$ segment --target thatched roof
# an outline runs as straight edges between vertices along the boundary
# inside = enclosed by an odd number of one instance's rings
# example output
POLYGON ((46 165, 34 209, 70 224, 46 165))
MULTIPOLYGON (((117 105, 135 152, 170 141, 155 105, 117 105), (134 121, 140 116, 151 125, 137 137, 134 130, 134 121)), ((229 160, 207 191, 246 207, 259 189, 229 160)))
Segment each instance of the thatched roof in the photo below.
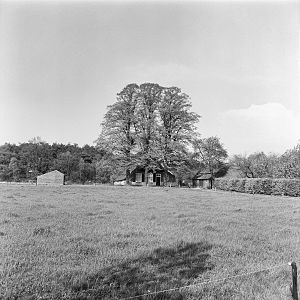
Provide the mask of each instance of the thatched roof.
POLYGON ((213 179, 213 176, 212 175, 207 173, 208 174, 199 174, 199 175, 194 177, 193 179, 198 180, 206 180, 213 179))

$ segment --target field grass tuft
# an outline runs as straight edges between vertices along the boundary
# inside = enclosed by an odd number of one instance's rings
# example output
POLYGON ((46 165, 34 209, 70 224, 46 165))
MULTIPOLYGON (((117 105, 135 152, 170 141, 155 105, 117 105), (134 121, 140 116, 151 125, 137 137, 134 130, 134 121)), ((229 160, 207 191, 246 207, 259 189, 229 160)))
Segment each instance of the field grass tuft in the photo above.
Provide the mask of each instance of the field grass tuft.
POLYGON ((51 230, 49 226, 47 227, 43 227, 35 228, 33 232, 33 236, 34 235, 49 236, 51 234, 51 230))

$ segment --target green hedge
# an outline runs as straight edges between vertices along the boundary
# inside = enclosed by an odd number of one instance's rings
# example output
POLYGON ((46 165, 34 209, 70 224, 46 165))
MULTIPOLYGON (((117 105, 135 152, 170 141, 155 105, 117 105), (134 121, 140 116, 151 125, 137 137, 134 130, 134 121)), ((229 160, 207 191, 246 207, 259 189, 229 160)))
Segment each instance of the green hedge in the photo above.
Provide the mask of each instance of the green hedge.
POLYGON ((278 195, 296 196, 300 196, 300 180, 296 179, 282 179, 260 178, 216 178, 214 184, 216 189, 228 191, 233 191, 245 193, 257 194, 278 195))

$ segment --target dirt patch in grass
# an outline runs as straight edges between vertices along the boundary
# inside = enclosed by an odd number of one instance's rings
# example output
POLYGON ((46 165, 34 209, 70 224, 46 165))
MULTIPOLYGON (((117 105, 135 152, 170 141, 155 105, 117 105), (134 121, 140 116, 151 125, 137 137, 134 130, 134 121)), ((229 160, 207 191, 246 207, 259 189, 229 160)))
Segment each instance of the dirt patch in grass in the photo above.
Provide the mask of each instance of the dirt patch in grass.
POLYGON ((51 227, 38 227, 40 228, 35 228, 33 232, 33 235, 38 236, 49 236, 52 232, 50 228, 51 227))
POLYGON ((185 214, 180 214, 176 216, 178 217, 176 218, 186 218, 190 216, 185 214))
POLYGON ((148 220, 152 221, 157 219, 158 218, 154 215, 152 215, 148 217, 148 220))
POLYGON ((135 205, 131 203, 130 203, 123 203, 119 204, 122 206, 131 207, 135 205))
POLYGON ((99 213, 88 212, 90 213, 86 213, 86 216, 97 216, 98 214, 99 213))
POLYGON ((113 211, 109 210, 105 210, 100 213, 103 215, 108 215, 113 214, 113 211))
POLYGON ((110 244, 112 248, 113 247, 118 248, 120 249, 121 247, 121 249, 126 247, 130 244, 129 243, 128 241, 116 241, 118 242, 114 242, 110 244))
POLYGON ((8 213, 8 216, 11 217, 17 218, 21 216, 20 215, 16 213, 8 213))
POLYGON ((215 229, 214 227, 210 225, 207 225, 202 228, 205 230, 214 232, 218 232, 220 230, 215 229))
MULTIPOLYGON (((205 242, 191 243, 182 242, 171 248, 158 248, 148 255, 142 255, 135 259, 129 260, 122 263, 102 270, 98 273, 88 278, 83 282, 72 287, 73 292, 77 295, 71 299, 85 299, 89 298, 96 299, 110 299, 130 297, 161 290, 179 287, 187 284, 205 271, 210 270, 214 267, 209 261, 210 256, 208 252, 213 246, 205 242)), ((172 292, 172 294, 163 293, 148 297, 146 299, 183 299, 183 295, 179 292, 172 292)), ((142 297, 138 297, 135 299, 142 299, 142 297)))
POLYGON ((96 249, 93 247, 88 246, 84 245, 82 245, 78 248, 77 252, 79 255, 86 256, 92 256, 96 255, 97 249, 96 249))
POLYGON ((118 239, 119 238, 135 238, 145 236, 145 234, 141 231, 137 232, 133 232, 125 233, 119 233, 116 235, 118 239))
POLYGON ((118 203, 118 201, 112 200, 106 200, 102 202, 105 203, 112 203, 110 204, 118 203))

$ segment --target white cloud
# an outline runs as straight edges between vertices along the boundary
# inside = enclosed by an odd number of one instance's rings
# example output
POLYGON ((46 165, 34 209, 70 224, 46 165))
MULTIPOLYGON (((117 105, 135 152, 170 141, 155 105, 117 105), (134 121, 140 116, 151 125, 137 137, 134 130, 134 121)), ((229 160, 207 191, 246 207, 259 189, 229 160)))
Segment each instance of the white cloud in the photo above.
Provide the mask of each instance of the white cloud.
POLYGON ((288 109, 284 105, 277 103, 267 103, 262 105, 252 105, 245 109, 239 109, 229 110, 222 114, 218 125, 219 135, 231 153, 251 153, 257 151, 263 151, 267 153, 271 152, 280 153, 295 146, 300 139, 300 115, 288 109))

